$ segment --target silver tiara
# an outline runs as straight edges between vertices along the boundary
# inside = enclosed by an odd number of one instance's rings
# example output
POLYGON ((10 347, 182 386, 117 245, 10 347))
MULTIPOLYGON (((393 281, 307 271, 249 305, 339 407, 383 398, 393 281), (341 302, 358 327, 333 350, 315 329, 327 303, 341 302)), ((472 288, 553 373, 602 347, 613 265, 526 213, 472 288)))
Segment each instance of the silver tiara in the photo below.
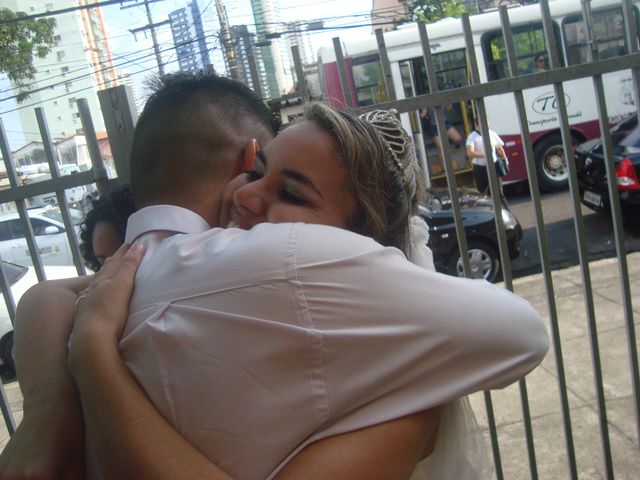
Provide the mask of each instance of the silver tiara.
POLYGON ((374 110, 361 114, 360 118, 373 125, 380 134, 384 141, 396 167, 397 167, 402 175, 405 185, 413 180, 415 176, 416 158, 411 140, 406 133, 397 117, 398 112, 394 109, 388 110, 374 110))

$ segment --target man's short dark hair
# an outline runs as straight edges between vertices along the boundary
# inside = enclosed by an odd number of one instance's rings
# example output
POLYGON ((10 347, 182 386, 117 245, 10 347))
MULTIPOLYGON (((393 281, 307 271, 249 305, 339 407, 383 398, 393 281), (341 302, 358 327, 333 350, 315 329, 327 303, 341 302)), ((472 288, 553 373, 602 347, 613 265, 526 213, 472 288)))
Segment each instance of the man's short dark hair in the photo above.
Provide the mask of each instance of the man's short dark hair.
POLYGON ((137 208, 156 203, 175 202, 194 190, 195 186, 210 184, 227 176, 231 164, 251 138, 256 138, 262 143, 267 143, 273 133, 273 120, 264 103, 247 87, 241 83, 206 72, 172 74, 153 81, 151 86, 155 91, 149 98, 136 126, 131 157, 131 183, 137 208))

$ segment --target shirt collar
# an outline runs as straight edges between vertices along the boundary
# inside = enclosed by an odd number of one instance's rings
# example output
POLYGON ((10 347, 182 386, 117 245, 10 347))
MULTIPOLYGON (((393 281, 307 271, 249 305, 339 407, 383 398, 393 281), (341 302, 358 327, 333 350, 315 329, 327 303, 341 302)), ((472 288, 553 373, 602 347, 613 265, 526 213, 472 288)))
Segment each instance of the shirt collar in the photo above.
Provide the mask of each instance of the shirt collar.
POLYGON ((140 236, 151 231, 167 231, 177 233, 200 233, 205 231, 211 229, 210 225, 199 215, 192 211, 184 208, 173 205, 152 205, 154 206, 145 207, 131 215, 128 220, 126 234, 126 243, 132 243, 140 236))

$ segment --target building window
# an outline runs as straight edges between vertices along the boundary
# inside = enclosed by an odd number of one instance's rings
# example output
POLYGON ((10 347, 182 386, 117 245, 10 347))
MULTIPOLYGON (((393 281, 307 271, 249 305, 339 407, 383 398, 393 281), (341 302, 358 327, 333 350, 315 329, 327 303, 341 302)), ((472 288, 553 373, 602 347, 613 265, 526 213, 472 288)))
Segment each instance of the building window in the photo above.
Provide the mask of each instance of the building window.
POLYGON ((66 74, 69 70, 69 67, 66 66, 61 68, 61 72, 62 74, 66 74))
POLYGON ((65 88, 66 92, 69 92, 71 90, 72 86, 72 82, 66 82, 65 84, 65 88))
POLYGON ((46 3, 45 7, 46 11, 51 11, 53 8, 53 3, 46 3))
POLYGON ((65 57, 65 51, 63 50, 57 52, 57 60, 60 61, 65 57))

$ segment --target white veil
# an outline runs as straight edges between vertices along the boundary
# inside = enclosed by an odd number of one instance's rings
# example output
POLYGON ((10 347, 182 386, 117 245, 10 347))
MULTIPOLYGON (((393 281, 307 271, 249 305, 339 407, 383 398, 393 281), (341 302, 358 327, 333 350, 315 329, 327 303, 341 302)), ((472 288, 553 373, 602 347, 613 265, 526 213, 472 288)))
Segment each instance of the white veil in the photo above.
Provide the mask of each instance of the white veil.
MULTIPOLYGON (((492 470, 488 460, 487 451, 483 437, 468 399, 466 396, 440 406, 440 417, 434 450, 427 458, 419 463, 411 476, 411 480, 477 480, 490 478, 492 470)), ((427 244, 429 239, 428 226, 421 217, 414 215, 409 219, 410 242, 408 253, 409 261, 428 270, 435 271, 432 252, 427 244)))

